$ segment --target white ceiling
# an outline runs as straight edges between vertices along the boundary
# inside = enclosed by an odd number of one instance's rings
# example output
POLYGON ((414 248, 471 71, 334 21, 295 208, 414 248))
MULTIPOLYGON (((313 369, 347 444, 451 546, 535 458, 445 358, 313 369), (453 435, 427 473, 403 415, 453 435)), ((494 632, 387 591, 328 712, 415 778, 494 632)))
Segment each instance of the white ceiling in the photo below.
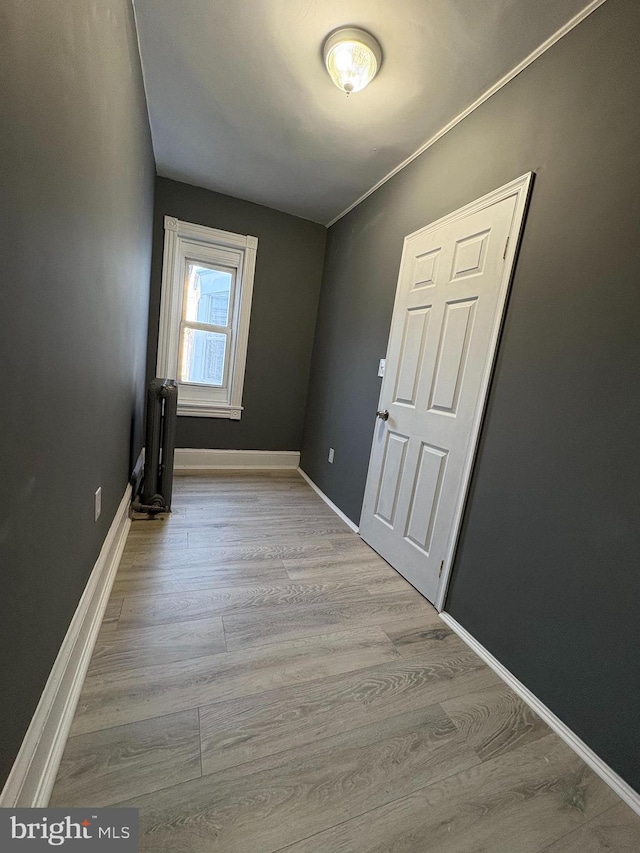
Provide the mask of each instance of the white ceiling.
POLYGON ((159 174, 255 202, 326 224, 350 205, 525 58, 585 6, 587 0, 134 0, 155 155, 159 174), (368 88, 347 98, 332 83, 323 66, 321 48, 327 33, 342 25, 363 26, 379 39, 383 52, 382 70, 368 88))

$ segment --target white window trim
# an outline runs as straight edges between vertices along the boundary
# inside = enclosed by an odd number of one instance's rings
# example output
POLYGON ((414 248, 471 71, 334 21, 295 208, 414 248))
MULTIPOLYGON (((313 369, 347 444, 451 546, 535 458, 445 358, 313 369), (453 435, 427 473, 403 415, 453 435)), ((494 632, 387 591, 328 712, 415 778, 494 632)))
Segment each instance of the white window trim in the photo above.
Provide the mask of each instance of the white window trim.
POLYGON ((188 223, 171 216, 164 216, 164 243, 161 302, 157 362, 157 377, 178 379, 178 365, 180 345, 180 325, 182 314, 185 258, 197 255, 197 247, 207 250, 218 248, 225 251, 227 265, 235 266, 239 297, 234 304, 233 325, 235 332, 230 355, 230 380, 226 399, 220 399, 220 389, 179 383, 178 415, 186 416, 227 418, 239 420, 243 409, 242 400, 258 239, 254 236, 242 235, 188 223))

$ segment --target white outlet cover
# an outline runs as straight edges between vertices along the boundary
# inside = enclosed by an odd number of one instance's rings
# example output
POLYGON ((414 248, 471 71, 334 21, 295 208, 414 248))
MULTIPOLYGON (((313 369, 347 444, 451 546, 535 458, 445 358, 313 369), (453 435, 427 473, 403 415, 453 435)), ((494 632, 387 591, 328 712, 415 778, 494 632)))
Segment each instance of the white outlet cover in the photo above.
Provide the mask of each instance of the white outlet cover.
POLYGON ((334 459, 334 449, 332 448, 329 449, 328 459, 329 463, 333 463, 334 459))
POLYGON ((97 521, 100 516, 101 512, 101 486, 95 491, 94 502, 94 520, 97 521))
POLYGON ((384 377, 385 368, 386 362, 386 358, 379 359, 378 377, 384 377))

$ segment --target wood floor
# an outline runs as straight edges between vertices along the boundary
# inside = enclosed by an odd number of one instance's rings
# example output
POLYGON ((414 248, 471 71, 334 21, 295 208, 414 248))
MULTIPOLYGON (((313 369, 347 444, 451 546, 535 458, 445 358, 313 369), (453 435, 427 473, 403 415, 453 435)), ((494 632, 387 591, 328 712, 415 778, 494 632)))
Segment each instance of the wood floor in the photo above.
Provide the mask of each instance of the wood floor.
POLYGON ((51 801, 52 806, 128 806, 140 809, 142 851, 181 853, 275 853, 549 853, 582 853, 640 851, 640 819, 451 632, 426 601, 337 518, 295 472, 178 477, 172 517, 134 521, 86 680, 51 801))

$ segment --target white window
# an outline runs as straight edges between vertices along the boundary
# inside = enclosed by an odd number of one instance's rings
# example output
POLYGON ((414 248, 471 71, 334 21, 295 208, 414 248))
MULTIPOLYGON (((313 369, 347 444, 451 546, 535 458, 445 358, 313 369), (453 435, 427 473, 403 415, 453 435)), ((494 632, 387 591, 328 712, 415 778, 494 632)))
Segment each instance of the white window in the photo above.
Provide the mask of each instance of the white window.
POLYGON ((178 415, 240 419, 257 245, 257 238, 191 224, 166 216, 157 369, 158 377, 178 379, 178 415))

